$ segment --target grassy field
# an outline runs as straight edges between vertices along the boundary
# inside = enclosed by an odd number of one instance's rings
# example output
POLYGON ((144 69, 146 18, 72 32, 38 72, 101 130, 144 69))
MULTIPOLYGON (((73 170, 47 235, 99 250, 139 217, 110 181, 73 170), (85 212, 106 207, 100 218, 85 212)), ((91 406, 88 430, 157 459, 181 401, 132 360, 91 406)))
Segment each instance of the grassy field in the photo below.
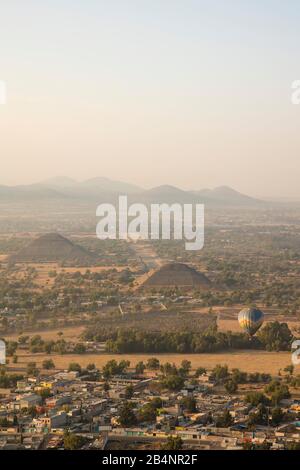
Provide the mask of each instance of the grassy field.
MULTIPOLYGON (((169 362, 179 365, 183 359, 187 359, 191 361, 193 369, 201 366, 210 370, 217 364, 227 364, 230 369, 237 368, 247 372, 261 372, 277 374, 279 370, 291 364, 291 354, 287 352, 243 351, 241 352, 216 353, 208 354, 193 354, 189 355, 181 354, 124 354, 120 355, 116 354, 94 354, 78 355, 74 354, 66 355, 53 355, 49 356, 44 354, 26 354, 23 352, 17 355, 19 356, 18 364, 9 364, 10 370, 25 368, 27 363, 32 361, 36 362, 38 367, 41 367, 42 361, 50 357, 54 362, 57 369, 66 369, 70 362, 77 362, 84 367, 90 363, 95 363, 96 367, 101 367, 108 361, 112 359, 121 360, 129 360, 133 368, 137 362, 142 361, 146 362, 149 358, 154 356, 158 358, 162 363, 169 362)), ((296 366, 295 370, 295 374, 300 373, 300 366, 296 366)))

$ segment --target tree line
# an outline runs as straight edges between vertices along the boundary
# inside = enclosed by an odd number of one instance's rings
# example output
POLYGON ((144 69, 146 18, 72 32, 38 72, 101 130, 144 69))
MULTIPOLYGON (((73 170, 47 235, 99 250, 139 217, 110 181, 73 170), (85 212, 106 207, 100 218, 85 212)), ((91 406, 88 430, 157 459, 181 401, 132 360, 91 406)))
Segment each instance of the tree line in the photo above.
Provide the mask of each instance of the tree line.
MULTIPOLYGON (((148 332, 135 330, 121 329, 117 332, 113 338, 106 339, 106 352, 115 353, 206 353, 222 351, 234 349, 262 349, 270 351, 290 350, 293 337, 287 323, 271 322, 264 326, 257 336, 251 339, 245 333, 219 332, 215 326, 202 333, 190 331, 160 332, 148 332)), ((94 335, 97 336, 97 328, 94 335)))

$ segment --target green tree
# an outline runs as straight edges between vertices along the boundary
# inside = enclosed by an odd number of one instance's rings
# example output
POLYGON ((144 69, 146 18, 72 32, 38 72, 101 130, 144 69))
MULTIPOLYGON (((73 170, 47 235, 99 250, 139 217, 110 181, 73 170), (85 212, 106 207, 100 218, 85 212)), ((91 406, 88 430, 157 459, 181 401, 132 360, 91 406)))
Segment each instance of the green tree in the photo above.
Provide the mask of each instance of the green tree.
POLYGON ((246 372, 243 372, 237 368, 233 368, 231 372, 231 376, 232 380, 236 382, 238 384, 242 384, 247 383, 248 375, 246 372))
POLYGON ((277 321, 273 322, 269 322, 258 332, 257 337, 259 340, 265 347, 269 351, 291 350, 290 349, 293 336, 287 324, 288 323, 280 323, 277 321))
POLYGON ((121 426, 133 426, 137 423, 136 417, 133 410, 132 404, 126 401, 120 406, 119 416, 118 420, 121 426))
POLYGON ((280 424, 283 419, 284 415, 284 414, 280 407, 275 407, 274 409, 273 407, 271 414, 272 420, 272 424, 276 426, 280 424))
POLYGON ((177 375, 168 375, 162 379, 161 382, 163 386, 170 390, 179 390, 183 387, 184 383, 184 379, 181 376, 177 375))
POLYGON ((7 356, 13 356, 17 350, 18 344, 16 341, 10 341, 6 342, 6 352, 7 356))
POLYGON ((194 397, 192 396, 188 396, 183 398, 180 400, 180 403, 187 412, 193 413, 197 411, 196 401, 194 397))
POLYGON ((223 365, 217 364, 211 373, 211 377, 215 380, 219 381, 225 379, 229 376, 228 367, 227 365, 223 365))
POLYGON ((131 384, 127 386, 125 390, 125 398, 128 400, 132 398, 134 393, 134 389, 132 384, 131 384))
POLYGON ((139 420, 139 421, 146 422, 154 422, 156 419, 157 414, 157 410, 162 407, 162 400, 158 397, 153 399, 150 402, 143 405, 138 414, 139 420))
POLYGON ((51 395, 51 390, 50 392, 49 388, 45 388, 41 389, 38 393, 41 397, 43 401, 43 403, 45 399, 50 397, 51 395))
POLYGON ((268 423, 268 410, 264 404, 260 403, 257 407, 257 411, 255 412, 250 413, 248 417, 248 426, 250 426, 258 424, 263 425, 267 425, 268 423))
POLYGON ((124 373, 126 369, 130 366, 130 362, 124 360, 119 362, 118 364, 116 360, 109 360, 104 366, 102 370, 103 375, 105 379, 107 379, 115 375, 124 373))
POLYGON ((143 374, 146 367, 142 361, 141 361, 136 364, 136 368, 135 369, 137 374, 141 374, 141 375, 143 374))
POLYGON ((36 366, 36 362, 28 362, 27 367, 27 374, 30 376, 37 376, 39 373, 39 371, 36 366))
POLYGON ((293 375, 294 369, 294 365, 293 364, 286 366, 284 369, 284 371, 290 374, 291 375, 293 375))
POLYGON ((24 345, 28 342, 29 338, 29 336, 20 336, 18 339, 18 343, 22 345, 24 345))
POLYGON ((206 374, 207 372, 205 368, 203 367, 199 367, 196 369, 195 376, 198 377, 199 377, 206 374))
POLYGON ((72 362, 74 363, 70 363, 68 369, 69 372, 77 372, 81 373, 82 369, 79 363, 72 362))
POLYGON ((230 379, 226 381, 225 386, 226 391, 230 394, 232 394, 236 392, 238 388, 237 382, 235 380, 231 379, 230 379))
POLYGON ((158 370, 160 366, 160 363, 158 359, 154 357, 150 358, 149 358, 146 364, 146 368, 150 370, 158 370))
POLYGON ((52 359, 47 359, 43 361, 42 366, 43 368, 48 370, 53 369, 55 369, 55 365, 52 359))
POLYGON ((266 385, 264 389, 265 393, 269 394, 270 396, 271 401, 274 406, 278 406, 278 405, 282 399, 285 399, 290 397, 289 387, 285 384, 283 384, 278 380, 273 380, 267 385, 266 385))
POLYGON ((178 436, 174 437, 170 436, 169 438, 168 436, 166 443, 162 444, 161 447, 162 450, 182 450, 183 446, 183 442, 181 438, 178 436))
POLYGON ((229 411, 227 410, 226 410, 219 416, 218 416, 215 423, 217 427, 228 427, 232 425, 234 421, 229 411))
POLYGON ((82 437, 68 431, 67 430, 64 434, 64 448, 67 450, 76 450, 80 449, 83 445, 85 441, 84 440, 82 437))
POLYGON ((191 361, 185 360, 184 359, 181 363, 181 369, 186 373, 184 374, 188 375, 191 369, 191 361))
POLYGON ((285 449, 288 450, 298 450, 299 452, 300 448, 300 442, 287 442, 285 445, 285 449))
POLYGON ((110 390, 110 386, 108 382, 106 381, 105 381, 103 386, 103 390, 106 392, 110 390))
POLYGON ((262 393, 253 391, 254 392, 248 392, 245 397, 245 401, 253 406, 256 406, 260 404, 260 403, 264 404, 267 403, 268 400, 266 396, 262 393))
POLYGON ((83 344, 79 343, 77 343, 74 348, 74 353, 77 354, 84 354, 86 352, 86 348, 83 344))

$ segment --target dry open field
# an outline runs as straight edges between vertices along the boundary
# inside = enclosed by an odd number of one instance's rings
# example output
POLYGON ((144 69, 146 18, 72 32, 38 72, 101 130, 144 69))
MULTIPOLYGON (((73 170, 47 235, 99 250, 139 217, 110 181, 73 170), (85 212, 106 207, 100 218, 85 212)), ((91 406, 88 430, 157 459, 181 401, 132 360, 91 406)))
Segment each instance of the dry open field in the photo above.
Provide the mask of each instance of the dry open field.
MULTIPOLYGON (((47 330, 29 331, 24 332, 23 335, 32 337, 30 336, 41 335, 42 339, 47 341, 50 340, 59 340, 58 332, 62 332, 63 334, 62 338, 68 341, 78 341, 79 337, 85 328, 84 326, 75 326, 73 327, 59 328, 47 330)), ((20 334, 18 333, 13 333, 5 335, 5 340, 15 341, 19 338, 20 334)))
MULTIPOLYGON (((20 351, 18 364, 10 364, 10 369, 14 368, 19 369, 25 368, 27 363, 32 361, 36 362, 38 367, 41 367, 42 361, 47 358, 51 357, 55 364, 57 369, 66 369, 70 362, 77 362, 84 367, 90 363, 95 363, 96 367, 101 367, 108 361, 112 359, 121 360, 129 360, 133 368, 137 362, 142 361, 146 362, 149 358, 154 356, 158 358, 162 363, 169 362, 179 365, 183 359, 187 359, 191 361, 193 369, 201 366, 210 370, 217 364, 227 364, 230 369, 237 368, 249 372, 261 372, 277 374, 279 370, 291 364, 291 354, 288 352, 282 352, 248 351, 212 354, 193 354, 189 355, 179 354, 136 354, 132 355, 128 354, 95 354, 77 355, 73 354, 67 355, 54 355, 48 356, 44 354, 26 354, 20 351)), ((300 366, 296 366, 295 374, 300 373, 300 366)))

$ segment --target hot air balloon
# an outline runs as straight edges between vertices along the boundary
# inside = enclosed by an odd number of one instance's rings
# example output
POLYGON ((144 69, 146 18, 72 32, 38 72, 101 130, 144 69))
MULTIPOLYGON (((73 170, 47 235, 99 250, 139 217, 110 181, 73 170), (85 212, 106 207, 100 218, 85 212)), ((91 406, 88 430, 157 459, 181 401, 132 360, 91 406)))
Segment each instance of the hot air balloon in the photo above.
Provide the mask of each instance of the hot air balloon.
POLYGON ((262 311, 256 308, 245 308, 240 311, 240 312, 238 316, 238 320, 240 325, 242 329, 246 331, 251 338, 254 334, 255 334, 262 324, 264 319, 264 315, 262 311))

